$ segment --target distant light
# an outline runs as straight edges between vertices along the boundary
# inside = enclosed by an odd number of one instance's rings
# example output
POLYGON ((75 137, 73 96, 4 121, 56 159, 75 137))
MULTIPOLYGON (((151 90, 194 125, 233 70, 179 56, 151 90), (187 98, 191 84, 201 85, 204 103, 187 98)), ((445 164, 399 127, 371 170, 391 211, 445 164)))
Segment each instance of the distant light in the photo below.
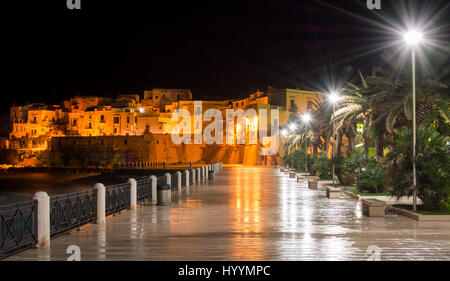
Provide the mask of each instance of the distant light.
POLYGON ((282 130, 281 132, 282 136, 287 136, 288 134, 287 130, 282 130))
POLYGON ((296 124, 291 124, 290 123, 289 128, 291 131, 295 131, 297 127, 296 124))
POLYGON ((329 99, 333 104, 338 102, 340 99, 340 97, 338 93, 334 92, 333 92, 331 93, 330 94, 328 98, 329 98, 329 99))
POLYGON ((145 108, 139 108, 139 112, 141 113, 145 113, 145 108))
POLYGON ((421 42, 423 36, 420 32, 416 31, 412 30, 414 31, 410 31, 404 34, 404 39, 407 43, 407 44, 411 45, 415 45, 421 42))
POLYGON ((240 124, 237 124, 236 126, 236 130, 239 131, 241 130, 241 128, 240 124))
POLYGON ((307 113, 306 113, 302 115, 302 119, 305 123, 309 123, 312 119, 311 114, 307 113))

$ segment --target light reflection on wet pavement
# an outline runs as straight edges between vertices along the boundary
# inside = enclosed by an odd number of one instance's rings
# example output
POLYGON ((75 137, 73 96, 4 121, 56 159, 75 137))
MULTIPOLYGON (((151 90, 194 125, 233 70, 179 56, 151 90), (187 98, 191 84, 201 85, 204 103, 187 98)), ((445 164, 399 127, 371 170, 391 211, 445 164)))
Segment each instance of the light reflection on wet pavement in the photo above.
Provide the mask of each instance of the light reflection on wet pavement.
POLYGON ((381 249, 380 260, 450 260, 450 223, 436 222, 431 223, 419 222, 400 216, 392 215, 381 218, 369 218, 361 216, 361 204, 341 194, 341 199, 328 200, 323 190, 309 190, 305 183, 299 183, 271 167, 225 167, 214 180, 182 190, 181 194, 173 193, 173 207, 141 206, 135 211, 128 211, 108 219, 105 226, 93 225, 76 232, 56 238, 51 241, 51 249, 29 249, 5 260, 67 260, 66 248, 70 245, 78 245, 81 249, 81 260, 368 260, 367 248, 374 244, 381 249))

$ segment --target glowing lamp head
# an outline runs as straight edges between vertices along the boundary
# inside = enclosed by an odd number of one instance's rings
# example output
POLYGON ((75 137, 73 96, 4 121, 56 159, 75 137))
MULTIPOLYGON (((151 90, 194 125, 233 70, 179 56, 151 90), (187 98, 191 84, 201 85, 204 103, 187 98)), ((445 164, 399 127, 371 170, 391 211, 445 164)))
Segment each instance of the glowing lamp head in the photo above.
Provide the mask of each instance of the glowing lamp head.
POLYGON ((139 112, 141 113, 145 113, 145 108, 139 108, 139 112))
POLYGON ((338 93, 334 92, 332 92, 331 94, 330 92, 329 98, 330 102, 334 103, 333 104, 337 103, 340 99, 340 97, 338 93))
POLYGON ((288 134, 287 130, 282 130, 281 133, 281 135, 285 137, 285 136, 289 135, 288 134))
POLYGON ((295 131, 297 127, 295 124, 291 124, 290 123, 289 128, 291 131, 295 131))
POLYGON ((306 113, 302 115, 302 119, 305 123, 309 123, 312 119, 311 115, 308 113, 306 113))
POLYGON ((416 45, 421 42, 423 36, 420 32, 416 31, 410 31, 404 34, 404 39, 408 45, 416 45))

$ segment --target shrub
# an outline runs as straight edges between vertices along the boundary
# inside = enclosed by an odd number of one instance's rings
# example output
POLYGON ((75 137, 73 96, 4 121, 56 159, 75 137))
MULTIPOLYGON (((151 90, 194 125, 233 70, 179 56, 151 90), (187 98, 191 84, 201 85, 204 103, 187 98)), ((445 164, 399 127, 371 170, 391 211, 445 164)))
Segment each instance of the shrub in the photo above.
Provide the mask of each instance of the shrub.
POLYGON ((386 181, 387 177, 386 173, 381 165, 377 165, 371 164, 365 170, 359 177, 358 182, 358 190, 361 192, 375 193, 379 193, 384 192, 384 185, 386 181))
POLYGON ((326 152, 322 152, 319 157, 315 162, 314 164, 314 168, 317 172, 318 176, 322 179, 332 179, 332 167, 333 163, 331 158, 330 160, 326 152))
MULTIPOLYGON (((424 203, 424 208, 430 210, 434 210, 445 207, 448 202, 450 194, 450 156, 447 145, 450 141, 450 138, 441 135, 433 128, 422 125, 418 127, 417 131, 416 162, 417 185, 416 187, 417 195, 424 203)), ((391 149, 386 158, 388 166, 388 177, 392 195, 399 197, 404 196, 411 196, 413 183, 412 178, 412 130, 408 128, 402 128, 395 131, 391 149)))
MULTIPOLYGON (((306 154, 305 156, 305 151, 301 150, 297 150, 292 154, 291 159, 292 162, 297 171, 302 172, 306 171, 305 170, 305 160, 306 154)), ((312 172, 313 169, 312 168, 314 163, 314 159, 312 158, 311 154, 308 154, 307 158, 308 164, 308 171, 311 172, 312 172)))

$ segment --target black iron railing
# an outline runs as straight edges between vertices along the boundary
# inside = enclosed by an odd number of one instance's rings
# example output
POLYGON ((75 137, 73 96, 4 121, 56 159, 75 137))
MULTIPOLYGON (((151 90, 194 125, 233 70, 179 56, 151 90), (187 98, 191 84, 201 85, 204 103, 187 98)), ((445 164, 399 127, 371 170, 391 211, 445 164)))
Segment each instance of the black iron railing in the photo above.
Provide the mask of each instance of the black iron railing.
POLYGON ((83 225, 96 220, 97 216, 97 190, 92 190, 76 192, 60 195, 50 196, 50 235, 53 237, 66 233, 73 229, 78 228, 83 225))
POLYGON ((171 174, 171 182, 170 184, 172 189, 176 189, 178 187, 177 180, 177 175, 178 174, 175 173, 171 174))
POLYGON ((38 203, 34 200, 30 201, 7 205, 0 207, 0 259, 4 258, 21 250, 31 247, 37 243, 37 209, 38 203))
POLYGON ((186 186, 186 172, 183 171, 181 174, 181 184, 182 186, 186 186))
POLYGON ((105 187, 105 214, 108 215, 130 208, 130 183, 121 184, 109 186, 105 187))
POLYGON ((137 202, 141 202, 147 199, 153 198, 152 197, 152 180, 148 179, 144 180, 137 181, 137 202))
POLYGON ((166 178, 166 176, 160 176, 158 177, 157 178, 157 186, 159 186, 167 183, 166 178))

